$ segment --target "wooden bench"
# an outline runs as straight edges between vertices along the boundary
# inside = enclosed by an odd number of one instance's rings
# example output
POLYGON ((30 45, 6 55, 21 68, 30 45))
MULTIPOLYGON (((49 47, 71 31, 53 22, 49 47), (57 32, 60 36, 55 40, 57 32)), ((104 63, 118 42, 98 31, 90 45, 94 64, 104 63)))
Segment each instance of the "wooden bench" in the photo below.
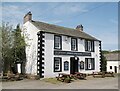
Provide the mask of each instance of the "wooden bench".
POLYGON ((106 75, 102 72, 93 72, 92 74, 94 78, 101 77, 99 78, 104 78, 105 76, 106 75))
POLYGON ((105 72, 105 77, 115 77, 114 74, 114 72, 105 72))

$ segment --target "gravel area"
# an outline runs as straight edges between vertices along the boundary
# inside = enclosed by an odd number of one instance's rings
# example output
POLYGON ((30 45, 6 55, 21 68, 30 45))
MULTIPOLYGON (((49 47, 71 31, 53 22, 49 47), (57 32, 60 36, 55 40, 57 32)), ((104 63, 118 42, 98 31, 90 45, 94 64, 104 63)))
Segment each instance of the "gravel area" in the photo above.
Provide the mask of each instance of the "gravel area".
POLYGON ((20 81, 8 82, 3 82, 2 84, 2 88, 5 89, 118 89, 118 79, 117 77, 113 77, 99 78, 87 77, 87 80, 76 80, 70 83, 62 83, 54 84, 47 82, 46 82, 43 80, 24 80, 20 81))

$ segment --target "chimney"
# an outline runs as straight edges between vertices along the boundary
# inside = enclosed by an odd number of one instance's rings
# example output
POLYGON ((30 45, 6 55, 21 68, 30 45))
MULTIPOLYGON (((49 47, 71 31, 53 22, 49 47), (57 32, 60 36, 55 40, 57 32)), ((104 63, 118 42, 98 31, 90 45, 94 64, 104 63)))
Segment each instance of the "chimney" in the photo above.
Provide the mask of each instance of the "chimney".
POLYGON ((83 26, 81 25, 79 25, 75 28, 79 31, 83 31, 83 26))
POLYGON ((24 16, 24 23, 28 22, 26 21, 31 21, 32 19, 32 14, 33 13, 29 12, 24 16))

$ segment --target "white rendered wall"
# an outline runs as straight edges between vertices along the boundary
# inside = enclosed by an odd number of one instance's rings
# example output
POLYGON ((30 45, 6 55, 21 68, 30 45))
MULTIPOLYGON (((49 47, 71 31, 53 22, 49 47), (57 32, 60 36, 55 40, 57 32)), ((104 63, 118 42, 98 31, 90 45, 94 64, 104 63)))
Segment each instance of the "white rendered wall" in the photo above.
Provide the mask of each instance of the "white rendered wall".
MULTIPOLYGON (((45 33, 45 49, 44 47, 45 51, 45 57, 44 55, 45 59, 45 64, 44 68, 45 66, 44 75, 45 79, 47 77, 54 77, 58 75, 58 73, 66 73, 70 74, 70 57, 74 57, 75 56, 63 55, 54 55, 54 34, 51 34, 45 33), (54 57, 61 57, 62 59, 62 72, 54 72, 54 57), (69 62, 69 71, 64 71, 64 62, 67 61, 69 62)), ((82 61, 86 62, 85 61, 85 58, 95 58, 95 70, 80 70, 79 68, 79 72, 88 73, 90 74, 94 71, 100 71, 100 54, 99 49, 100 51, 99 46, 99 42, 97 41, 95 41, 95 52, 93 52, 92 51, 91 56, 78 56, 79 58, 79 62, 82 61)), ((71 51, 71 37, 68 37, 66 42, 66 36, 62 36, 62 50, 65 51, 71 51)), ((84 43, 84 39, 80 40, 82 39, 78 39, 78 51, 81 52, 85 52, 84 43)))
MULTIPOLYGON (((25 37, 25 42, 27 43, 26 50, 26 61, 27 59, 26 66, 26 73, 30 74, 37 75, 37 48, 38 38, 37 33, 41 30, 39 30, 32 24, 28 21, 29 22, 26 22, 23 26, 22 32, 24 33, 25 37)), ((61 56, 54 55, 54 34, 51 34, 45 33, 45 48, 44 48, 45 50, 44 55, 45 53, 44 58, 45 59, 44 62, 45 62, 44 67, 44 77, 54 77, 58 75, 58 72, 54 72, 54 57, 61 57, 62 59, 62 73, 68 73, 69 75, 70 71, 70 57, 75 57, 73 56, 65 56, 61 55, 61 56), (68 61, 69 63, 69 71, 64 71, 64 61, 68 61)), ((99 70, 100 68, 100 63, 99 42, 97 41, 95 41, 95 52, 91 52, 92 56, 78 56, 79 58, 79 62, 82 61, 86 62, 85 61, 85 58, 95 58, 95 70, 80 70, 79 68, 79 72, 88 73, 92 73, 94 71, 101 71, 99 70)), ((62 36, 62 50, 65 51, 71 51, 71 37, 62 36)), ((85 52, 85 48, 84 39, 79 39, 78 37, 78 52, 85 52)))
POLYGON ((37 40, 38 42, 37 32, 39 31, 33 24, 28 21, 29 22, 26 22, 23 26, 23 27, 22 31, 25 37, 25 42, 27 43, 26 50, 26 65, 25 70, 27 74, 30 74, 37 75, 37 40))
POLYGON ((117 73, 119 73, 120 72, 119 67, 119 61, 107 61, 107 71, 110 71, 115 72, 115 70, 114 66, 117 66, 117 73), (110 69, 110 66, 112 66, 112 69, 110 69))

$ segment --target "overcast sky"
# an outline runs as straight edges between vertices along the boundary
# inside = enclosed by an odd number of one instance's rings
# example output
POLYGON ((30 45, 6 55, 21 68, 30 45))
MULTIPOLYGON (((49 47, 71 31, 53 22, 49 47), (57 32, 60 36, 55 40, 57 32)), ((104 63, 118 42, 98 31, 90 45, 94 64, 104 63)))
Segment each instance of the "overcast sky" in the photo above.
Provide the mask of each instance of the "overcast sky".
POLYGON ((83 2, 48 2, 50 3, 46 2, 3 2, 2 5, 2 20, 5 22, 10 22, 10 24, 14 25, 14 26, 18 24, 19 22, 22 26, 23 22, 23 18, 26 13, 30 11, 32 12, 33 20, 42 21, 52 24, 54 24, 67 27, 74 28, 78 25, 81 24, 83 25, 84 29, 85 32, 92 35, 93 36, 102 41, 102 49, 107 50, 114 50, 118 49, 118 3, 116 2, 83 2))

